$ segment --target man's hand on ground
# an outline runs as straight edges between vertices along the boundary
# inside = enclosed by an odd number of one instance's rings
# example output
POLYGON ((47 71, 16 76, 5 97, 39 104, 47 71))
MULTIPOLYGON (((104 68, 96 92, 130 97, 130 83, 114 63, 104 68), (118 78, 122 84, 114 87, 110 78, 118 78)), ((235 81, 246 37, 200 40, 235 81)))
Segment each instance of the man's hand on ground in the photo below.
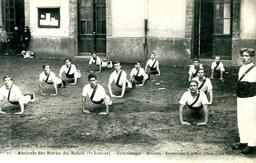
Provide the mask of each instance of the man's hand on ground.
POLYGON ((6 112, 2 111, 0 111, 0 114, 8 114, 6 112))
POLYGON ((105 112, 101 112, 97 114, 101 115, 107 115, 109 113, 105 112))
POLYGON ((184 122, 181 122, 182 125, 192 125, 188 122, 182 121, 184 122))
POLYGON ((24 112, 18 112, 14 114, 19 115, 23 113, 24 112))
POLYGON ((205 122, 201 122, 196 124, 198 126, 203 126, 208 124, 205 122))
POLYGON ((88 114, 90 114, 90 111, 88 110, 83 110, 83 113, 88 114))

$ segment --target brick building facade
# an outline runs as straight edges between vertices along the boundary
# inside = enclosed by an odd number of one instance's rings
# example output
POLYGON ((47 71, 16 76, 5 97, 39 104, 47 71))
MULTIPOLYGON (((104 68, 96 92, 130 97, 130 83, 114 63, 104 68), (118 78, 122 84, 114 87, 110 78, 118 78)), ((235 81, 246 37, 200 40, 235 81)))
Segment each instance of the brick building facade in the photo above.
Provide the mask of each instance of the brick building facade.
POLYGON ((239 49, 242 47, 249 47, 256 48, 256 10, 256 2, 253 0, 46 0, 1 0, 0 7, 0 24, 7 28, 9 33, 12 34, 12 27, 14 24, 22 26, 27 25, 31 28, 32 38, 30 49, 34 51, 41 57, 62 57, 89 56, 91 51, 96 51, 101 55, 107 55, 113 59, 117 59, 123 62, 145 61, 150 52, 155 52, 158 56, 161 62, 166 64, 181 65, 187 64, 194 57, 206 58, 210 59, 218 55, 237 64, 239 63, 239 49), (24 14, 24 19, 20 13, 23 10, 24 14))

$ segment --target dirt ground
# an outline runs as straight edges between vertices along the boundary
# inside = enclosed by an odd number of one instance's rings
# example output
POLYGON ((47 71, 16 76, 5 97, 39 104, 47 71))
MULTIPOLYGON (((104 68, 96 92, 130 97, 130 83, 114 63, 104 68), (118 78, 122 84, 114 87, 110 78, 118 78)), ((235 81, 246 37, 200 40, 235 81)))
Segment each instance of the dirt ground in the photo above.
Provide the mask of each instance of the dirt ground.
MULTIPOLYGON (((83 86, 87 83, 88 67, 88 63, 84 61, 76 61, 74 62, 82 73, 82 78, 79 80, 78 85, 59 89, 59 95, 55 97, 49 95, 44 97, 39 95, 38 86, 38 79, 39 75, 42 71, 42 65, 46 63, 51 64, 53 72, 58 73, 60 67, 63 63, 63 60, 51 59, 26 59, 16 56, 0 56, 0 66, 1 64, 0 76, 2 77, 7 74, 13 77, 15 84, 19 86, 23 93, 35 92, 37 98, 34 104, 30 104, 26 106, 24 114, 20 115, 14 115, 18 108, 5 103, 7 115, 0 115, 0 147, 1 151, 25 149, 75 149, 76 151, 113 152, 121 154, 147 154, 160 155, 164 153, 172 155, 240 155, 238 151, 232 150, 230 145, 239 140, 236 119, 236 82, 238 67, 226 67, 227 72, 224 75, 225 80, 223 84, 217 79, 213 80, 214 94, 213 104, 209 108, 209 122, 207 126, 184 126, 179 123, 178 102, 181 96, 186 90, 188 86, 187 79, 188 66, 182 67, 161 66, 161 76, 157 77, 153 77, 146 83, 144 87, 127 90, 124 99, 113 99, 113 104, 110 108, 110 115, 98 115, 97 113, 105 108, 95 108, 90 115, 82 114, 81 103, 82 99, 81 95, 83 86), (155 83, 161 83, 157 86, 155 83)), ((98 74, 98 82, 104 86, 107 92, 107 82, 110 74, 113 70, 108 70, 104 69, 102 73, 98 74)), ((198 122, 198 117, 187 110, 185 118, 193 122, 198 122)), ((126 64, 122 67, 129 74, 133 64, 126 64)), ((209 77, 210 71, 209 67, 206 67, 206 73, 209 77)), ((51 93, 54 89, 49 87, 46 92, 51 93)))

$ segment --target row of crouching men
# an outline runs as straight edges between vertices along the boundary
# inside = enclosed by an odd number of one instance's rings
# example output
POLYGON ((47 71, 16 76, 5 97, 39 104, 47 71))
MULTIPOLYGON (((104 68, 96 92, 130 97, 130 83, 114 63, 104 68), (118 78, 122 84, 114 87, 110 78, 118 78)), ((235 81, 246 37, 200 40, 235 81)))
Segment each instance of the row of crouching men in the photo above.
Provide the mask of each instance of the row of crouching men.
MULTIPOLYGON (((150 75, 154 75, 158 76, 161 74, 159 66, 159 62, 154 53, 151 54, 150 57, 146 63, 145 70, 141 67, 140 63, 136 63, 130 74, 130 80, 127 79, 127 73, 122 68, 121 63, 117 61, 113 63, 109 59, 103 60, 93 52, 89 61, 89 68, 88 83, 83 87, 82 94, 82 112, 89 115, 90 109, 86 106, 87 101, 91 101, 94 105, 105 105, 105 111, 98 113, 104 115, 109 114, 109 106, 112 105, 112 98, 123 98, 125 94, 126 89, 143 86, 145 82, 149 79, 150 75), (97 82, 97 73, 100 73, 103 67, 110 68, 114 67, 114 71, 110 75, 107 86, 110 97, 106 92, 103 86, 97 82), (114 94, 113 87, 118 86, 121 90, 120 94, 114 94), (93 66, 97 66, 97 70, 92 69, 93 66)), ((252 153, 255 149, 256 143, 256 72, 255 64, 253 63, 255 54, 254 49, 248 48, 242 48, 240 52, 243 64, 239 70, 238 86, 237 93, 237 108, 238 126, 240 142, 232 145, 233 149, 239 149, 244 154, 252 153)), ((189 87, 185 93, 184 92, 179 101, 179 111, 180 123, 183 125, 193 125, 185 120, 184 119, 183 112, 186 107, 194 112, 204 112, 204 121, 195 124, 199 126, 207 125, 208 121, 208 105, 211 105, 213 101, 213 87, 211 81, 215 76, 215 72, 219 74, 219 79, 222 83, 225 70, 224 64, 221 61, 219 56, 216 56, 211 65, 211 73, 210 78, 206 77, 203 65, 200 63, 199 59, 193 59, 193 65, 190 65, 188 76, 189 87)), ((44 85, 53 85, 54 91, 56 92, 50 95, 54 96, 58 95, 58 88, 66 87, 68 83, 71 85, 76 85, 79 78, 81 78, 81 73, 72 62, 70 59, 65 59, 65 64, 61 66, 58 77, 51 69, 49 64, 43 65, 43 71, 39 76, 39 89, 40 95, 45 96, 44 90, 44 85)), ((22 94, 18 86, 13 83, 13 79, 9 76, 3 78, 4 84, 0 89, 0 99, 2 104, 5 98, 9 103, 20 106, 20 111, 14 114, 22 114, 24 111, 24 105, 31 102, 32 104, 35 100, 35 94, 22 94)), ((1 105, 0 108, 0 114, 7 114, 3 110, 1 105)))

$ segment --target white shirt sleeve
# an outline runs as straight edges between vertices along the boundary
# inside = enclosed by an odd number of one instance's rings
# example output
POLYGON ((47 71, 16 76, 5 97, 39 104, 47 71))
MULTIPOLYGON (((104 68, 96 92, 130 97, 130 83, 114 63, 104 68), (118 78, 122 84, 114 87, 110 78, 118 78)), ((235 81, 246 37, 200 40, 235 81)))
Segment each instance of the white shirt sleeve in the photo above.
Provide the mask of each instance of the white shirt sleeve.
POLYGON ((95 63, 94 62, 94 61, 93 57, 90 57, 89 64, 95 63))
POLYGON ((182 96, 179 102, 179 104, 184 105, 186 105, 187 101, 188 96, 187 98, 187 92, 185 92, 182 96))
POLYGON ((140 70, 140 74, 141 76, 145 76, 145 74, 146 74, 144 69, 142 67, 140 70))
POLYGON ((82 94, 83 97, 89 97, 88 90, 87 92, 87 88, 88 87, 84 86, 82 94))
POLYGON ((109 78, 109 83, 113 82, 114 80, 115 74, 114 73, 116 72, 112 72, 109 78))
POLYGON ((205 85, 206 84, 207 85, 207 89, 208 91, 213 89, 213 87, 210 79, 208 78, 207 77, 205 85))
POLYGON ((4 98, 4 90, 2 86, 0 89, 0 100, 3 100, 4 98))
POLYGON ((42 72, 39 76, 39 82, 44 82, 44 72, 42 72))
POLYGON ((60 69, 59 73, 61 73, 61 74, 65 72, 65 66, 67 65, 62 65, 60 69))
POLYGON ((211 67, 212 71, 215 67, 216 65, 216 62, 212 62, 211 67))
POLYGON ((135 76, 136 74, 136 68, 133 68, 131 71, 130 76, 135 76))
POLYGON ((208 100, 204 92, 200 91, 200 96, 202 105, 204 105, 208 104, 208 100))
POLYGON ((188 74, 191 75, 192 75, 194 70, 194 66, 192 64, 189 69, 189 70, 188 74))

